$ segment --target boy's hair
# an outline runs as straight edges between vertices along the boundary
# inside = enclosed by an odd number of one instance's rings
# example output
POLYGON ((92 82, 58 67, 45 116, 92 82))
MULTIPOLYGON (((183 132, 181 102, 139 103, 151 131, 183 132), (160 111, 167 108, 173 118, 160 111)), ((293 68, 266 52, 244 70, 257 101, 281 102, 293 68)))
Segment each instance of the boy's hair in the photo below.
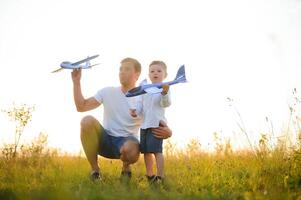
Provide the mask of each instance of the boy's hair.
POLYGON ((153 65, 161 65, 166 74, 167 74, 167 67, 165 63, 163 61, 155 60, 156 61, 152 61, 149 66, 149 67, 153 65))
POLYGON ((141 65, 138 60, 137 60, 133 58, 127 57, 128 58, 124 58, 121 62, 122 63, 129 62, 133 64, 134 66, 135 71, 139 73, 140 75, 141 71, 141 65))
POLYGON ((163 61, 155 60, 156 61, 152 61, 149 66, 149 67, 153 65, 158 65, 162 66, 163 69, 165 73, 165 78, 166 78, 168 74, 167 71, 167 67, 165 63, 163 61))

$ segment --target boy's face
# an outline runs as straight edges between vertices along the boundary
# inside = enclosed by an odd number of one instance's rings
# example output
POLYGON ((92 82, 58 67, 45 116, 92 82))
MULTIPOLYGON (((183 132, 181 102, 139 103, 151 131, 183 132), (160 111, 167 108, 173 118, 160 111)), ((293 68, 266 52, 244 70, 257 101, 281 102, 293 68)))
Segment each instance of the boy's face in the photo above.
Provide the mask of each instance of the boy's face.
POLYGON ((135 71, 134 64, 130 62, 123 62, 120 67, 119 70, 119 77, 121 85, 127 86, 130 85, 135 85, 135 84, 139 77, 139 73, 135 71))
POLYGON ((159 83, 163 81, 166 76, 166 73, 164 69, 161 65, 157 65, 157 64, 155 65, 151 65, 149 68, 149 77, 153 84, 154 83, 159 83))

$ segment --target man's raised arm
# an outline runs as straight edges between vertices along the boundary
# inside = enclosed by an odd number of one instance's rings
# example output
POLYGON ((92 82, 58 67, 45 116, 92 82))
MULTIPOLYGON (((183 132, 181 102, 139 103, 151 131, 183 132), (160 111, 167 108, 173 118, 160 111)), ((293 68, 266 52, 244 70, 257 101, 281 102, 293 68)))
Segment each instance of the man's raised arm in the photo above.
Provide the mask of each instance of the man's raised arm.
POLYGON ((73 83, 73 87, 74 101, 78 112, 83 112, 91 110, 96 108, 101 104, 93 97, 91 97, 87 99, 84 98, 82 94, 80 81, 81 77, 81 69, 77 70, 73 70, 71 73, 73 83))

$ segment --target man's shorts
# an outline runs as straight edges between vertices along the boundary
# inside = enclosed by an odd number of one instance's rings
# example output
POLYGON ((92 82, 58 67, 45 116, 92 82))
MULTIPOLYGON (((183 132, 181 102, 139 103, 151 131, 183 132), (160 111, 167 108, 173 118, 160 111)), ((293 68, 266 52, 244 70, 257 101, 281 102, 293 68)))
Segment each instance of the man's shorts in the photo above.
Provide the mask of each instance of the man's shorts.
POLYGON ((140 152, 143 153, 162 153, 162 149, 163 139, 156 138, 152 132, 152 129, 150 128, 146 129, 141 129, 140 132, 140 152))
POLYGON ((120 159, 121 154, 120 153, 120 149, 124 143, 128 140, 131 140, 137 142, 138 145, 139 143, 138 139, 133 136, 123 137, 117 137, 109 135, 107 130, 104 130, 102 133, 100 144, 99 155, 100 155, 107 158, 114 159, 120 159))

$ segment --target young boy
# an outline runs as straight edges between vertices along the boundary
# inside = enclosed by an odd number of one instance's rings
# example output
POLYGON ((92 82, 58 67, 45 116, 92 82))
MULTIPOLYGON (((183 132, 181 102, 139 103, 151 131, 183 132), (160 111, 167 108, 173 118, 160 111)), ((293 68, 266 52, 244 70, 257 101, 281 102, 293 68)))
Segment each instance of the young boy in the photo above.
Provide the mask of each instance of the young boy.
MULTIPOLYGON (((169 89, 169 85, 163 85, 161 93, 153 94, 147 93, 141 96, 141 101, 138 101, 136 109, 130 109, 130 113, 132 117, 136 117, 142 112, 144 119, 141 126, 140 135, 140 150, 144 155, 144 159, 146 167, 146 175, 150 183, 162 181, 164 177, 164 160, 162 152, 162 146, 163 140, 155 137, 152 132, 152 128, 156 128, 159 127, 160 120, 166 123, 165 113, 164 108, 170 106, 171 103, 170 98, 169 89), (157 175, 155 176, 153 172, 153 155, 155 155, 157 170, 157 175)), ((165 63, 161 61, 153 61, 149 66, 149 77, 152 83, 160 83, 166 78, 167 74, 167 68, 165 63)))

